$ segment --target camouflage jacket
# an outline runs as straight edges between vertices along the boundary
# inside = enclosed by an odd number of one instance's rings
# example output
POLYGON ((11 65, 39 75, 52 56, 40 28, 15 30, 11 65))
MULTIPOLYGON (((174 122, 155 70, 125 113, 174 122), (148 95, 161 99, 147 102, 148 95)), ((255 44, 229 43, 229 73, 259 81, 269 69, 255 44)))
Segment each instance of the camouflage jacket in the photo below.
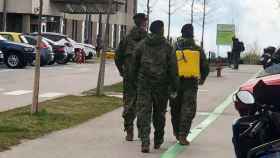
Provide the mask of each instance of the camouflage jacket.
POLYGON ((146 84, 152 87, 160 86, 170 88, 171 91, 176 91, 178 86, 178 74, 176 58, 175 54, 173 54, 172 46, 170 45, 164 37, 156 34, 150 34, 142 41, 141 41, 136 50, 136 63, 135 65, 137 77, 138 82, 146 84))
POLYGON ((120 73, 123 77, 128 78, 130 77, 133 70, 134 65, 133 65, 135 57, 134 52, 135 52, 135 48, 140 41, 146 37, 147 33, 139 29, 141 28, 135 27, 131 30, 131 31, 120 43, 118 48, 116 52, 115 61, 115 63, 120 73))
POLYGON ((179 46, 180 49, 188 49, 193 50, 200 51, 200 64, 201 78, 201 82, 204 83, 209 73, 209 65, 205 54, 203 50, 197 45, 196 44, 193 38, 187 38, 179 37, 175 45, 175 46, 177 50, 179 46))

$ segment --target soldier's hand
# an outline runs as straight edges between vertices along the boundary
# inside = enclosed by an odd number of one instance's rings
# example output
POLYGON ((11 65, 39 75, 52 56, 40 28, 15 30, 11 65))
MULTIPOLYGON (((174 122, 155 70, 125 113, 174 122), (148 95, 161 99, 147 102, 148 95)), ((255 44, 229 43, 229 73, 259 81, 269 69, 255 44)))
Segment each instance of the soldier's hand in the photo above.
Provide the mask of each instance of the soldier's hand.
POLYGON ((171 100, 172 99, 175 99, 177 96, 177 92, 172 92, 170 95, 171 100))
POLYGON ((123 72, 120 72, 120 76, 123 77, 123 72))
POLYGON ((205 81, 205 80, 200 79, 199 81, 199 85, 203 85, 205 81))

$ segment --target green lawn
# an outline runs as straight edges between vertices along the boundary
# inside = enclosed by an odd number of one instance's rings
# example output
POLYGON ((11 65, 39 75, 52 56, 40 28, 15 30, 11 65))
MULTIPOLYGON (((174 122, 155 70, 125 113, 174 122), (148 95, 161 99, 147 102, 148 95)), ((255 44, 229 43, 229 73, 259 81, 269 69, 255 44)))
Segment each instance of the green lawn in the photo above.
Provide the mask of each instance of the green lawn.
MULTIPOLYGON (((108 86, 104 86, 103 92, 104 90, 105 94, 107 92, 122 93, 123 91, 123 83, 121 82, 108 86)), ((96 91, 96 89, 92 89, 92 90, 87 91, 82 94, 89 95, 94 95, 96 91)))
POLYGON ((30 113, 30 106, 23 107, 0 113, 0 151, 8 150, 11 146, 16 145, 27 139, 34 139, 54 131, 65 129, 74 126, 111 111, 121 106, 121 99, 111 97, 101 96, 103 97, 89 96, 66 96, 64 97, 44 102, 40 104, 41 112, 35 115, 31 116, 30 113))

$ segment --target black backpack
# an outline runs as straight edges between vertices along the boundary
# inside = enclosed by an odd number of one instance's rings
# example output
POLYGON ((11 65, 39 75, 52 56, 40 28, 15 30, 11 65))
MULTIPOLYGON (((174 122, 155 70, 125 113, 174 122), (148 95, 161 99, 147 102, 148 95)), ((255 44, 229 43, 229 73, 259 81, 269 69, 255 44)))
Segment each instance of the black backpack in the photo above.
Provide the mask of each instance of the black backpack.
POLYGON ((245 47, 243 42, 239 42, 238 45, 239 45, 239 49, 241 52, 245 51, 245 47))

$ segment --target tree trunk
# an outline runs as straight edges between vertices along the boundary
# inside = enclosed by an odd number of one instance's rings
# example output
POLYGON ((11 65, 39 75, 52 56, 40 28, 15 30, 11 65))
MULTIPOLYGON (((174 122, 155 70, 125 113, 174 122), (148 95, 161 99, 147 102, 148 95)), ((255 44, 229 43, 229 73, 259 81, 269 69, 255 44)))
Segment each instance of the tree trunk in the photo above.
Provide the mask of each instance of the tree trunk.
POLYGON ((7 0, 3 0, 3 17, 2 21, 3 19, 2 24, 3 22, 2 31, 5 32, 6 32, 7 22, 7 0))
POLYGON ((202 33, 201 46, 203 50, 204 48, 204 41, 205 27, 206 12, 206 0, 204 0, 203 3, 203 20, 202 29, 202 33))
POLYGON ((39 98, 40 80, 40 46, 42 41, 42 37, 41 33, 42 29, 42 20, 43 4, 43 0, 40 0, 40 5, 39 18, 38 23, 39 27, 37 40, 36 53, 36 61, 34 77, 34 81, 33 98, 31 110, 31 114, 37 113, 39 110, 39 101, 38 103, 39 98))
POLYGON ((193 24, 194 18, 194 8, 195 0, 192 0, 191 9, 191 24, 193 24))
MULTIPOLYGON (((147 16, 148 18, 147 23, 147 27, 148 25, 149 26, 150 22, 150 0, 147 0, 147 16)), ((147 28, 147 29, 148 31, 149 27, 147 28)))
POLYGON ((170 43, 170 32, 171 18, 171 0, 169 0, 169 4, 168 15, 168 34, 167 38, 170 43))
POLYGON ((112 0, 109 0, 108 3, 107 15, 106 26, 106 33, 104 41, 105 43, 104 48, 102 52, 101 57, 100 67, 98 79, 96 95, 101 97, 104 84, 105 73, 106 57, 106 50, 107 52, 109 47, 109 43, 110 23, 110 16, 112 9, 112 0))

